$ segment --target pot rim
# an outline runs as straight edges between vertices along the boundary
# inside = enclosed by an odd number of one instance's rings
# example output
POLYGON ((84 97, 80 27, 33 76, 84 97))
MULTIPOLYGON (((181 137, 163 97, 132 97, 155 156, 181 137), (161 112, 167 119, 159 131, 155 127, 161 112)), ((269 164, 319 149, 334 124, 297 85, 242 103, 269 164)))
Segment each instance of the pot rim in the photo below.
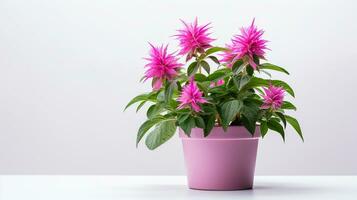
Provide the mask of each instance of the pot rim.
POLYGON ((229 126, 225 132, 222 127, 223 126, 214 126, 208 136, 204 137, 203 130, 202 128, 192 128, 190 136, 187 136, 181 128, 179 128, 179 135, 181 139, 203 140, 215 139, 216 140, 255 140, 259 139, 261 135, 260 132, 260 128, 256 128, 261 126, 257 125, 256 126, 255 132, 253 135, 243 126, 229 126))

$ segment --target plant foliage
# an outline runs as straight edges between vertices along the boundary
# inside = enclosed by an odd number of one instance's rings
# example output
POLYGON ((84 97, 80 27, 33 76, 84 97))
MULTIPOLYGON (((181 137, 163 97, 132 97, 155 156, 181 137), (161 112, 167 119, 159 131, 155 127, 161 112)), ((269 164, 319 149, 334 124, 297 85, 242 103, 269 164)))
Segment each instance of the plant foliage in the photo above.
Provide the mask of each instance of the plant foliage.
POLYGON ((289 125, 296 131, 299 137, 303 140, 302 130, 297 120, 293 117, 285 113, 296 110, 296 106, 280 97, 281 102, 273 102, 270 107, 266 105, 269 100, 267 91, 271 87, 278 92, 289 94, 291 99, 296 96, 291 86, 281 80, 272 79, 269 71, 273 72, 275 71, 289 75, 288 71, 282 67, 266 62, 264 57, 254 55, 254 62, 258 65, 253 67, 247 55, 235 60, 234 63, 222 63, 218 57, 223 53, 229 51, 229 49, 215 46, 216 47, 195 49, 182 57, 187 59, 185 66, 177 68, 177 75, 173 77, 161 79, 153 78, 153 82, 162 83, 159 89, 155 89, 150 92, 136 96, 128 103, 125 109, 137 103, 137 111, 145 105, 149 103, 146 114, 148 119, 139 127, 136 143, 137 145, 146 135, 145 144, 151 151, 164 143, 172 137, 178 127, 182 129, 186 135, 190 136, 192 128, 203 128, 204 136, 208 136, 214 126, 220 126, 225 130, 230 126, 244 126, 253 135, 258 128, 262 137, 266 137, 267 132, 270 130, 279 134, 285 142, 286 137, 285 132, 285 128, 289 125), (193 109, 189 106, 182 106, 180 97, 184 92, 185 88, 193 80, 200 91, 200 94, 205 101, 198 103, 199 111, 193 109), (269 78, 264 78, 267 74, 269 78))

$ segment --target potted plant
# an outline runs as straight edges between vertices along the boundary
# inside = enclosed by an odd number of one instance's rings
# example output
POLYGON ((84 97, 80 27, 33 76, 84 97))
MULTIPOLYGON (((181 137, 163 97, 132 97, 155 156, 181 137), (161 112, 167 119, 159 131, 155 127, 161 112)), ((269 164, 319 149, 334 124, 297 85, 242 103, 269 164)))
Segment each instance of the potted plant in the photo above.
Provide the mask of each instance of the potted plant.
POLYGON ((267 41, 262 38, 264 32, 256 27, 253 20, 250 26, 241 28, 240 34, 234 36, 229 44, 224 47, 213 46, 210 34, 210 24, 199 25, 196 19, 192 24, 182 21, 183 26, 175 36, 178 40, 180 48, 177 53, 170 53, 167 45, 155 46, 150 43, 150 52, 147 58, 146 71, 142 81, 151 80, 153 90, 135 97, 128 104, 126 108, 138 102, 137 112, 145 103, 150 103, 146 113, 148 119, 144 122, 138 130, 136 144, 138 144, 146 134, 145 144, 151 150, 155 149, 172 137, 178 128, 180 137, 182 140, 187 171, 189 187, 194 189, 221 190, 250 189, 253 184, 257 147, 259 138, 266 136, 268 130, 277 131, 285 141, 285 128, 289 123, 303 140, 303 136, 298 121, 293 117, 286 114, 285 110, 297 110, 293 104, 283 99, 286 94, 294 97, 294 90, 284 81, 272 79, 269 70, 290 74, 283 68, 266 62, 265 54, 267 49, 267 41), (185 61, 181 62, 182 57, 185 61))

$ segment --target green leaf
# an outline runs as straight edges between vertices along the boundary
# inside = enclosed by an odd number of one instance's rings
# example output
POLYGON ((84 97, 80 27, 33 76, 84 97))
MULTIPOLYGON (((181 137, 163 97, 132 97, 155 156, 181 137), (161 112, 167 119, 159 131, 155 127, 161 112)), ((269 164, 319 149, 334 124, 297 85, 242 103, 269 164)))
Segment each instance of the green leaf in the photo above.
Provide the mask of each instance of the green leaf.
POLYGON ((292 110, 296 110, 296 108, 292 103, 287 101, 283 101, 283 103, 281 107, 283 109, 287 109, 290 110, 288 109, 292 110))
POLYGON ((260 78, 256 77, 252 77, 248 83, 240 90, 244 91, 252 88, 255 88, 263 86, 269 86, 269 84, 268 80, 267 80, 260 78))
POLYGON ((147 118, 151 119, 149 118, 152 118, 150 117, 154 115, 152 114, 156 108, 158 106, 155 104, 153 105, 151 105, 148 109, 146 115, 147 113, 147 118))
MULTIPOLYGON (((260 60, 259 56, 255 55, 253 55, 253 62, 258 65, 260 64, 260 60)), ((259 69, 258 68, 258 70, 259 70, 259 69)))
POLYGON ((150 94, 142 94, 140 95, 139 95, 133 98, 126 106, 124 110, 126 110, 128 107, 137 102, 147 100, 149 95, 150 94))
POLYGON ((270 73, 265 70, 259 70, 259 72, 261 72, 265 74, 271 78, 272 77, 271 73, 270 73))
POLYGON ((221 121, 222 119, 222 124, 223 128, 227 128, 229 125, 229 124, 236 116, 241 109, 242 107, 242 102, 238 100, 232 100, 222 104, 220 111, 221 121))
POLYGON ((209 58, 214 62, 219 65, 220 63, 220 62, 217 57, 213 56, 208 56, 208 58, 209 58))
POLYGON ((198 63, 200 63, 200 67, 201 65, 207 73, 210 74, 210 67, 208 63, 205 61, 203 60, 198 63))
POLYGON ((251 77, 246 75, 242 76, 243 75, 239 75, 237 76, 233 76, 233 79, 232 77, 234 84, 238 90, 241 90, 243 87, 244 86, 248 83, 251 77))
POLYGON ((176 86, 178 91, 182 91, 182 89, 181 84, 179 80, 176 81, 176 86))
POLYGON ((283 128, 280 123, 274 120, 269 120, 268 123, 268 128, 279 133, 282 137, 285 142, 285 133, 283 128))
POLYGON ((212 47, 208 49, 205 54, 207 56, 214 53, 221 51, 227 51, 228 49, 220 47, 212 47))
POLYGON ((207 78, 204 74, 198 73, 194 75, 194 80, 199 82, 203 82, 207 80, 207 78))
POLYGON ((151 128, 156 124, 165 119, 161 116, 158 116, 152 119, 150 119, 144 122, 140 127, 137 134, 136 146, 138 146, 138 144, 147 131, 151 128))
POLYGON ((241 120, 243 124, 243 125, 249 132, 249 133, 253 135, 255 133, 256 125, 254 122, 255 121, 252 121, 244 115, 241 116, 241 120))
POLYGON ((215 114, 211 115, 210 115, 206 117, 205 118, 205 122, 206 120, 204 131, 204 137, 207 137, 213 128, 215 124, 215 118, 216 120, 215 114))
POLYGON ((209 89, 209 92, 213 94, 226 95, 226 91, 224 87, 220 86, 216 86, 218 87, 213 87, 209 89))
POLYGON ((282 121, 284 125, 284 128, 286 128, 286 123, 287 125, 286 119, 283 113, 279 112, 275 112, 275 113, 282 121))
POLYGON ((193 117, 189 116, 187 119, 180 123, 179 124, 180 128, 184 131, 187 136, 190 136, 191 130, 193 128, 196 126, 195 119, 193 117))
POLYGON ((171 81, 173 82, 167 82, 165 85, 165 101, 166 103, 169 102, 170 99, 172 98, 173 92, 177 86, 176 81, 171 81))
POLYGON ((263 102, 263 101, 260 96, 256 94, 252 94, 252 95, 249 96, 251 97, 248 97, 245 99, 249 101, 256 106, 255 108, 257 112, 259 111, 261 106, 262 106, 263 102))
POLYGON ((285 117, 287 121, 296 131, 299 135, 302 140, 304 141, 303 135, 299 124, 297 120, 294 118, 288 115, 285 115, 285 117))
POLYGON ((195 123, 197 127, 204 129, 205 127, 205 123, 202 117, 198 116, 193 119, 195 119, 195 123))
POLYGON ((249 81, 251 77, 249 76, 242 76, 239 83, 239 90, 241 90, 249 81))
MULTIPOLYGON (((240 88, 240 82, 241 76, 237 76, 235 75, 229 80, 231 81, 232 80, 237 90, 241 89, 240 88)), ((229 86, 231 82, 230 81, 227 85, 229 86)))
POLYGON ((280 121, 280 118, 277 118, 273 117, 268 120, 270 120, 275 121, 279 123, 280 123, 281 119, 280 121))
POLYGON ((139 82, 142 82, 146 79, 148 78, 145 76, 144 76, 140 78, 139 82))
POLYGON ((205 115, 211 115, 216 116, 217 112, 216 107, 214 106, 211 105, 213 104, 203 104, 201 105, 202 111, 202 113, 200 114, 205 115))
POLYGON ((270 63, 263 63, 265 64, 261 64, 259 67, 259 69, 268 69, 277 71, 282 72, 289 75, 289 72, 283 68, 272 64, 270 63))
POLYGON ((142 101, 137 107, 136 112, 138 112, 147 101, 142 101))
POLYGON ((190 114, 191 113, 191 109, 187 108, 183 108, 181 109, 176 109, 175 113, 179 114, 177 115, 190 114))
POLYGON ((155 104, 149 107, 149 109, 147 111, 147 117, 150 119, 156 116, 156 115, 160 114, 160 113, 162 109, 162 105, 159 103, 157 104, 155 104))
POLYGON ((183 114, 182 114, 177 117, 177 121, 179 124, 184 122, 189 116, 190 118, 190 113, 185 113, 183 114))
POLYGON ((226 73, 225 73, 221 71, 215 71, 215 72, 211 74, 206 78, 210 81, 216 81, 222 79, 226 76, 226 73))
POLYGON ((214 72, 220 73, 223 72, 224 74, 229 75, 233 72, 232 71, 230 68, 225 67, 223 68, 218 69, 214 72))
POLYGON ((261 88, 254 88, 260 95, 264 95, 265 94, 261 88))
POLYGON ((160 122, 160 124, 156 125, 155 129, 151 132, 149 134, 146 139, 145 143, 147 147, 151 150, 153 150, 161 145, 168 140, 174 135, 176 130, 175 119, 173 119, 169 120, 160 122))
POLYGON ((197 62, 195 61, 196 62, 192 62, 189 66, 187 70, 187 76, 189 76, 189 77, 196 73, 198 70, 199 66, 197 62))
POLYGON ((253 76, 254 72, 254 68, 249 65, 246 66, 246 71, 249 76, 253 76))
POLYGON ((260 131, 263 138, 264 138, 264 137, 266 134, 268 130, 268 126, 266 121, 262 121, 260 125, 260 131))
POLYGON ((241 112, 242 116, 242 120, 243 124, 252 135, 255 133, 256 125, 256 123, 258 119, 258 113, 260 109, 258 104, 257 104, 253 101, 248 100, 250 101, 244 101, 244 105, 241 112))
POLYGON ((240 59, 238 60, 234 63, 232 67, 232 71, 236 74, 241 72, 245 66, 245 65, 242 64, 244 63, 242 59, 240 59))
POLYGON ((157 101, 160 102, 165 102, 165 90, 164 92, 163 90, 159 92, 157 96, 157 101))
POLYGON ((197 85, 200 90, 204 92, 205 96, 209 95, 208 94, 209 86, 210 86, 210 82, 206 81, 208 82, 197 82, 197 85))

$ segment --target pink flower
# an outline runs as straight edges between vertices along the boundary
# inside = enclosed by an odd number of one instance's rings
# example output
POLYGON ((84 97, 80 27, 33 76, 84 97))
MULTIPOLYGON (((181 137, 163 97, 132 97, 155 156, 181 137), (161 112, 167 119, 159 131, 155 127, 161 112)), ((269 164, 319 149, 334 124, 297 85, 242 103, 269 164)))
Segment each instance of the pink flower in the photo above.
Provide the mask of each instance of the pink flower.
POLYGON ((234 62, 239 59, 246 57, 250 65, 256 70, 257 65, 254 61, 254 55, 260 58, 264 58, 265 50, 267 49, 266 44, 268 41, 261 38, 264 32, 263 30, 258 30, 254 23, 255 19, 253 19, 252 23, 249 27, 241 28, 241 35, 235 35, 231 41, 232 43, 225 46, 230 50, 223 53, 221 61, 226 63, 230 68, 234 62))
POLYGON ((165 46, 165 48, 162 44, 161 47, 156 47, 149 43, 151 47, 149 55, 151 57, 147 58, 143 58, 149 61, 145 66, 147 69, 145 73, 145 81, 149 78, 153 78, 153 89, 155 90, 159 90, 162 86, 164 80, 170 80, 177 76, 178 72, 177 72, 183 64, 178 63, 178 58, 173 55, 175 54, 171 53, 171 54, 167 52, 168 45, 165 46))
POLYGON ((184 86, 181 94, 178 100, 180 103, 178 109, 181 109, 187 106, 189 106, 196 112, 202 111, 198 103, 207 103, 207 99, 206 101, 202 96, 202 92, 199 89, 196 84, 192 79, 190 82, 190 83, 184 86))
POLYGON ((221 79, 221 80, 216 81, 218 82, 212 82, 210 85, 210 87, 215 87, 223 85, 225 82, 225 81, 221 79))
POLYGON ((226 63, 226 64, 228 68, 232 68, 233 65, 236 60, 239 60, 234 58, 238 55, 232 53, 234 52, 232 52, 231 48, 232 49, 233 49, 232 45, 227 44, 226 47, 227 50, 222 52, 220 55, 223 57, 220 60, 221 63, 226 63))
POLYGON ((179 55, 184 55, 188 53, 188 59, 190 59, 193 55, 196 50, 198 51, 202 51, 207 48, 211 47, 210 42, 214 41, 215 40, 209 37, 210 33, 206 32, 212 27, 209 27, 210 23, 209 23, 205 25, 198 25, 197 22, 197 17, 194 22, 195 23, 188 24, 182 20, 181 20, 184 25, 184 29, 178 30, 179 34, 175 35, 179 41, 179 44, 181 48, 179 55))
POLYGON ((279 109, 282 105, 284 97, 284 89, 281 87, 276 87, 272 85, 270 85, 269 88, 263 88, 265 92, 265 95, 263 95, 263 100, 264 98, 263 104, 261 107, 262 109, 266 109, 271 108, 275 110, 275 109, 279 109))

